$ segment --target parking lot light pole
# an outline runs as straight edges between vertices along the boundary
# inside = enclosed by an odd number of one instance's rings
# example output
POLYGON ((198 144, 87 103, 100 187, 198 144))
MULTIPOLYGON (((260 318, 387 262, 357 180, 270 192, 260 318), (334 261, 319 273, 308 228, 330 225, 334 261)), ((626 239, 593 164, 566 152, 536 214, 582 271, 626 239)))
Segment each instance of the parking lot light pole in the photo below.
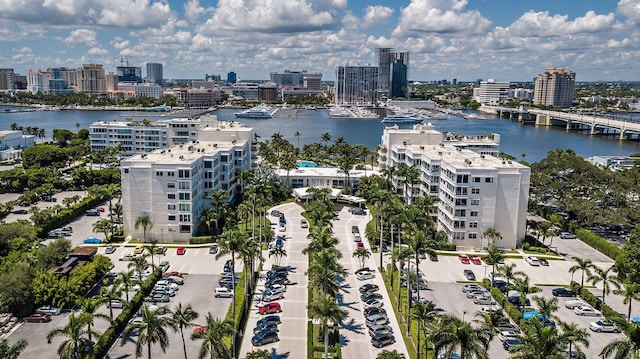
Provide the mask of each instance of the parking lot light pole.
POLYGON ((383 234, 383 230, 384 222, 381 215, 380 219, 381 217, 380 240, 379 250, 380 256, 380 270, 382 273, 383 267, 383 256, 382 252, 383 234))

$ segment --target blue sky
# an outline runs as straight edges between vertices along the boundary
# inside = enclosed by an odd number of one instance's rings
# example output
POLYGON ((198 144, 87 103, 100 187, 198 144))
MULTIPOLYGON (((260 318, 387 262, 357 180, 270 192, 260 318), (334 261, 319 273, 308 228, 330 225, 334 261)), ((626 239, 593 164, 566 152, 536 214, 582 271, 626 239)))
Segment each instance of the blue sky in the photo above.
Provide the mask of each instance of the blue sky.
POLYGON ((640 80, 640 0, 414 0, 392 1, 358 0, 99 0, 0 0, 0 67, 10 67, 23 74, 29 70, 60 66, 79 67, 84 63, 102 63, 107 71, 114 71, 121 58, 127 58, 129 64, 144 67, 145 62, 162 62, 166 78, 203 78, 205 73, 225 75, 234 70, 241 79, 269 79, 269 71, 302 70, 322 73, 325 80, 333 80, 336 66, 346 64, 375 64, 375 47, 388 47, 410 52, 410 79, 417 81, 439 79, 471 80, 493 78, 503 81, 530 80, 547 67, 565 67, 576 72, 578 81, 609 80, 640 80))

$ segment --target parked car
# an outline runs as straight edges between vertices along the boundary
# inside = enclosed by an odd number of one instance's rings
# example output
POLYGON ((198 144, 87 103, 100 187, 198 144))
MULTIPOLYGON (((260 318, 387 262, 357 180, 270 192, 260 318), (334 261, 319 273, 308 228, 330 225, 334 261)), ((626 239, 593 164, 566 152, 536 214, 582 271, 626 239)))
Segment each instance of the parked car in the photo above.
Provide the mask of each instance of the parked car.
POLYGON ((476 277, 472 270, 466 269, 463 272, 465 277, 470 281, 476 281, 476 277))
POLYGON ((284 293, 282 292, 265 292, 262 297, 262 301, 265 302, 272 302, 276 300, 279 300, 284 298, 284 293))
POLYGON ((392 334, 393 330, 391 326, 387 325, 375 325, 370 328, 369 329, 369 334, 372 338, 373 337, 380 334, 392 334))
POLYGON ((428 255, 430 256, 429 257, 430 261, 434 261, 435 262, 439 261, 438 258, 437 254, 433 253, 428 255))
POLYGON ((285 232, 286 230, 286 224, 282 223, 280 223, 278 227, 278 231, 281 232, 285 232))
POLYGON ((105 208, 103 207, 96 207, 95 209, 100 212, 105 212, 105 208))
POLYGON ((548 263, 547 259, 543 258, 540 258, 538 259, 541 266, 549 266, 549 261, 548 263))
POLYGON ((164 246, 157 246, 155 249, 155 254, 158 255, 165 255, 168 249, 164 246))
POLYGON ((165 277, 165 278, 168 282, 173 283, 180 285, 182 285, 184 284, 184 280, 182 277, 174 276, 168 276, 170 277, 165 277))
POLYGON ((565 307, 568 309, 573 309, 580 306, 584 306, 588 305, 584 302, 579 300, 570 300, 566 302, 565 303, 565 307))
POLYGON ((87 210, 85 213, 86 216, 99 216, 100 214, 100 212, 98 210, 94 209, 89 209, 91 210, 87 210))
POLYGON ((112 245, 108 245, 105 249, 105 254, 111 254, 115 252, 116 251, 116 247, 112 245))
POLYGON ((281 212, 277 210, 273 210, 272 212, 271 210, 271 215, 275 217, 279 217, 283 214, 281 212))
POLYGON ((144 250, 144 246, 140 245, 139 245, 135 247, 133 251, 134 254, 142 254, 144 250))
MULTIPOLYGON (((507 301, 512 304, 518 306, 522 305, 521 300, 522 300, 520 296, 511 296, 507 298, 507 301)), ((526 306, 530 306, 530 300, 529 298, 525 298, 524 301, 524 305, 526 306)))
POLYGON ((159 280, 155 285, 154 288, 159 287, 166 286, 170 288, 175 290, 179 290, 179 286, 175 283, 169 282, 168 280, 164 279, 163 280, 159 280))
POLYGON ((232 298, 234 294, 233 290, 231 290, 225 287, 218 287, 220 288, 215 288, 214 293, 214 297, 219 298, 232 298))
POLYGON ((619 330, 614 322, 609 321, 605 320, 598 320, 600 321, 592 322, 588 325, 590 329, 595 332, 608 332, 617 333, 620 331, 619 330))
POLYGON ((105 304, 107 305, 105 306, 112 308, 124 308, 124 304, 122 301, 118 300, 111 300, 105 304))
POLYGON ((166 272, 169 268, 170 266, 170 262, 168 261, 161 261, 158 265, 162 272, 166 272))
POLYGON ((480 297, 475 297, 473 300, 474 304, 483 305, 494 305, 498 303, 490 297, 478 296, 480 297))
POLYGON ((381 299, 371 299, 364 302, 365 308, 374 307, 375 307, 379 308, 384 306, 384 304, 381 299))
POLYGON ((278 334, 275 330, 268 330, 260 332, 252 337, 251 342, 253 346, 259 346, 279 341, 278 334))
POLYGON ((515 338, 518 336, 518 332, 512 331, 501 331, 498 335, 498 339, 503 342, 508 339, 515 338))
POLYGON ((357 225, 353 225, 352 228, 352 232, 353 234, 358 233, 360 233, 359 227, 357 225))
POLYGON ((262 322, 261 324, 257 324, 256 327, 254 327, 253 331, 254 335, 255 335, 261 332, 269 330, 273 330, 277 332, 279 331, 278 328, 278 323, 276 322, 262 322))
POLYGON ((24 209, 16 209, 18 210, 13 210, 12 213, 15 214, 27 214, 29 213, 28 210, 24 209))
POLYGON ((262 325, 263 323, 270 322, 274 322, 278 324, 282 323, 281 322, 280 316, 276 315, 268 315, 268 316, 261 318, 263 319, 258 320, 256 325, 262 325))
POLYGON ((481 261, 479 257, 474 255, 470 255, 469 258, 470 261, 475 265, 480 265, 481 263, 481 261))
POLYGON ((477 284, 466 284, 461 287, 462 292, 466 293, 470 291, 478 291, 487 292, 486 288, 483 287, 477 284))
POLYGON ((503 348, 508 351, 510 348, 518 344, 520 344, 520 340, 516 338, 509 338, 503 341, 503 348))
POLYGON ((86 238, 83 242, 85 244, 101 244, 102 242, 102 240, 98 238, 94 237, 88 237, 90 238, 86 238))
POLYGON ((171 296, 169 297, 175 296, 176 292, 175 290, 168 287, 164 287, 160 288, 154 288, 151 293, 152 295, 157 294, 155 293, 171 296))
POLYGON ((119 256, 119 261, 132 261, 139 256, 132 254, 126 254, 120 257, 119 256))
POLYGON ((485 291, 477 290, 470 290, 465 293, 467 298, 470 299, 472 299, 478 297, 485 297, 489 296, 489 293, 485 291))
POLYGON ((266 286, 265 292, 274 293, 285 292, 287 288, 287 287, 281 284, 272 284, 274 285, 266 286))
POLYGON ((367 317, 378 314, 386 314, 386 310, 384 308, 380 307, 371 306, 367 306, 363 311, 364 316, 367 317))
POLYGON ((525 259, 528 264, 532 266, 540 266, 540 263, 538 258, 534 256, 527 256, 525 259))
POLYGON ((469 257, 463 254, 459 254, 461 255, 458 255, 458 259, 459 259, 461 263, 466 264, 470 264, 470 260, 469 257))
POLYGON ((361 208, 353 208, 351 211, 352 214, 357 215, 365 215, 366 213, 366 211, 361 208))
POLYGON ((281 305, 277 302, 270 302, 272 303, 267 303, 260 307, 259 308, 259 314, 266 315, 264 314, 269 314, 282 312, 281 305))
POLYGON ((361 242, 357 242, 357 244, 356 248, 359 249, 363 249, 365 248, 363 243, 361 242))
POLYGON ((379 286, 375 284, 369 283, 368 283, 359 287, 359 291, 360 293, 371 292, 375 292, 379 290, 379 286))
POLYGON ((178 248, 177 246, 176 254, 179 255, 184 255, 186 252, 186 248, 183 246, 179 246, 178 248))
POLYGON ((166 303, 170 301, 170 296, 157 291, 154 293, 153 291, 151 295, 144 298, 144 301, 149 302, 158 303, 156 302, 161 302, 166 303))
POLYGON ((304 219, 301 219, 300 224, 301 224, 301 228, 308 228, 309 226, 309 225, 306 219, 302 218, 304 219))
POLYGON ((388 324, 389 322, 389 318, 385 315, 380 314, 376 314, 366 318, 365 322, 366 322, 367 327, 371 328, 372 326, 377 325, 384 324, 388 324))
POLYGON ((576 239, 576 235, 570 232, 568 232, 562 231, 564 232, 560 232, 559 237, 562 239, 576 239))
POLYGON ((383 298, 381 294, 376 292, 364 292, 360 297, 363 302, 366 302, 372 299, 381 299, 383 298))
POLYGON ((573 291, 565 288, 555 288, 552 290, 552 294, 557 297, 575 297, 576 295, 577 294, 573 291))
POLYGON ((43 306, 36 309, 36 313, 39 313, 49 315, 60 315, 61 313, 61 309, 57 307, 46 305, 48 306, 43 306))
POLYGON ((371 338, 371 342, 373 346, 377 348, 381 348, 392 344, 395 343, 395 339, 393 335, 389 334, 379 334, 371 338))
POLYGON ((224 265, 223 272, 231 272, 232 268, 232 262, 231 260, 227 260, 224 265))
POLYGON ((510 331, 519 332, 520 330, 519 326, 510 322, 505 317, 505 320, 497 323, 497 329, 500 331, 510 331))
POLYGON ((358 280, 364 280, 373 279, 375 276, 376 275, 372 272, 365 271, 357 274, 356 276, 358 280))
POLYGON ((40 313, 35 313, 24 318, 22 319, 26 322, 35 323, 43 323, 51 321, 51 317, 49 315, 40 313))
POLYGON ((358 242, 358 243, 362 241, 362 238, 359 232, 355 232, 357 233, 353 233, 353 238, 354 242, 358 242))
POLYGON ((573 309, 576 314, 580 316, 601 316, 601 312, 600 311, 595 309, 590 306, 586 305, 582 306, 578 306, 573 309))

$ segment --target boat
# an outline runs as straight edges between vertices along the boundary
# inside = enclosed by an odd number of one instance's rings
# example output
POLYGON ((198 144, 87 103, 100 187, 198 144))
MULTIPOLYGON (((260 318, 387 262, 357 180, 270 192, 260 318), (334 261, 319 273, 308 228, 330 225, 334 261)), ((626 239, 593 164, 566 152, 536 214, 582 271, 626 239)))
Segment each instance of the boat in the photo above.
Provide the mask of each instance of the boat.
POLYGON ((394 115, 389 115, 383 118, 381 122, 384 123, 408 123, 412 124, 421 123, 423 120, 414 116, 407 114, 392 114, 394 115))
POLYGON ((303 108, 306 110, 316 110, 316 107, 311 105, 308 105, 303 108))
POLYGON ((351 113, 347 110, 341 107, 330 107, 328 110, 329 116, 332 118, 351 118, 353 117, 351 113))
POLYGON ((171 112, 172 108, 171 106, 168 106, 165 104, 162 105, 150 108, 147 109, 147 112, 171 112))
POLYGON ((262 107, 253 107, 255 108, 247 109, 247 110, 235 113, 233 114, 238 118, 246 118, 261 119, 265 119, 272 118, 272 115, 266 108, 262 107))

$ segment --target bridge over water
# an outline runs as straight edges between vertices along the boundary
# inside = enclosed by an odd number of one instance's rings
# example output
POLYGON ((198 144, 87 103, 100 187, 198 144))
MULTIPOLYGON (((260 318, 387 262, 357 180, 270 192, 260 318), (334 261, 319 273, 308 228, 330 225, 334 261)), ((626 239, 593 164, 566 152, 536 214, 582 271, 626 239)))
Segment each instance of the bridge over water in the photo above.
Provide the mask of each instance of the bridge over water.
POLYGON ((567 130, 587 131, 593 135, 614 135, 619 137, 619 139, 640 140, 640 120, 628 119, 617 119, 594 115, 535 109, 520 109, 492 106, 482 106, 479 111, 495 114, 502 118, 506 118, 525 123, 534 123, 541 126, 563 126, 567 130))

